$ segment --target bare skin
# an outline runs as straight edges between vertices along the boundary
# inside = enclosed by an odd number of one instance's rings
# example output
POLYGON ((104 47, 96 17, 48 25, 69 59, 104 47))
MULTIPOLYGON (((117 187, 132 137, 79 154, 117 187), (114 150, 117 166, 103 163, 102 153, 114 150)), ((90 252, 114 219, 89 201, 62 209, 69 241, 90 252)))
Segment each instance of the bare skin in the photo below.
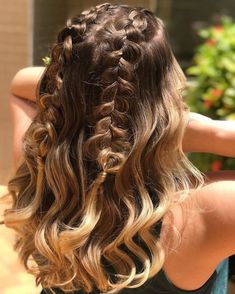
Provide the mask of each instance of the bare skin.
POLYGON ((13 163, 16 168, 19 164, 21 156, 21 146, 22 148, 21 140, 25 132, 29 126, 31 122, 37 111, 36 101, 36 91, 38 83, 45 69, 44 67, 30 67, 19 70, 14 77, 11 83, 10 90, 10 106, 13 123, 13 163))
MULTIPOLYGON (((234 232, 235 220, 235 172, 231 171, 225 171, 221 172, 208 174, 208 181, 206 185, 199 190, 192 190, 189 197, 185 201, 180 204, 174 205, 164 218, 161 239, 162 237, 163 244, 167 244, 167 248, 168 254, 165 261, 164 270, 172 282, 181 289, 192 290, 199 288, 204 284, 215 270, 218 264, 227 257, 235 253, 235 236, 234 232), (177 229, 181 238, 180 242, 175 245, 178 240, 172 229, 173 226, 177 229), (168 250, 168 248, 174 248, 174 250, 168 250)), ((231 157, 235 157, 235 122, 227 122, 215 121, 197 114, 190 114, 190 120, 184 136, 183 145, 184 152, 204 152, 217 154, 231 157)), ((37 110, 34 103, 36 95, 36 87, 41 75, 45 71, 43 67, 25 68, 18 72, 14 78, 11 85, 11 91, 10 102, 14 124, 14 162, 16 167, 19 163, 21 150, 21 140, 22 136, 29 125, 37 110)))

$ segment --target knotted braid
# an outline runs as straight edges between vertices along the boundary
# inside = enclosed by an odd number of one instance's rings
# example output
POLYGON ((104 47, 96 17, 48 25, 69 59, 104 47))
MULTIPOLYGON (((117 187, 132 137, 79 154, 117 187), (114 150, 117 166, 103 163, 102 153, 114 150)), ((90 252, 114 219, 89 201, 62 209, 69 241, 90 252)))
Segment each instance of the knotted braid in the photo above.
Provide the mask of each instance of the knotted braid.
POLYGON ((71 65, 71 63, 76 62, 76 49, 79 43, 83 42, 87 31, 90 25, 94 23, 98 14, 109 8, 110 4, 105 3, 96 7, 93 7, 89 10, 83 11, 79 17, 75 16, 67 20, 66 27, 60 31, 57 38, 57 42, 53 47, 51 51, 51 61, 45 72, 44 79, 41 84, 39 106, 39 114, 36 118, 38 122, 36 129, 31 129, 34 145, 40 141, 40 146, 34 147, 34 151, 29 150, 29 146, 25 143, 28 153, 33 153, 31 157, 35 157, 39 166, 43 168, 43 157, 45 157, 50 147, 52 142, 55 142, 57 135, 57 130, 61 130, 63 123, 61 119, 62 117, 59 107, 60 103, 58 97, 63 81, 63 74, 66 67, 71 65), (46 78, 50 76, 50 80, 46 78), (46 124, 42 122, 46 120, 46 124))
MULTIPOLYGON (((37 101, 39 109, 38 113, 35 118, 34 122, 27 131, 26 135, 23 140, 23 144, 26 158, 28 162, 35 168, 31 170, 33 174, 32 178, 36 178, 38 194, 34 198, 34 203, 39 203, 42 183, 44 178, 45 159, 49 151, 53 150, 53 146, 55 146, 64 124, 64 116, 61 107, 60 94, 63 83, 63 75, 66 68, 76 61, 76 48, 84 39, 89 26, 91 24, 95 21, 98 13, 108 8, 107 3, 96 8, 93 8, 88 11, 84 11, 79 17, 74 17, 68 20, 66 26, 58 35, 56 44, 53 47, 51 51, 51 61, 45 72, 39 91, 40 96, 37 101)), ((32 214, 38 209, 38 205, 35 204, 30 214, 32 214)))
MULTIPOLYGON (((145 36, 143 33, 147 26, 147 22, 143 12, 134 9, 129 15, 128 19, 118 21, 115 26, 109 22, 95 34, 98 38, 103 37, 104 43, 98 44, 104 52, 97 61, 98 64, 102 64, 105 69, 101 74, 100 83, 102 86, 102 91, 99 104, 94 109, 91 120, 95 122, 94 133, 84 144, 84 152, 89 159, 97 159, 101 172, 97 178, 97 182, 101 185, 108 173, 115 174, 121 167, 126 159, 131 147, 130 142, 129 124, 128 114, 130 97, 134 98, 137 91, 134 71, 141 57, 141 52, 139 43, 145 40, 145 36)), ((99 48, 97 48, 97 54, 99 54, 99 48)))

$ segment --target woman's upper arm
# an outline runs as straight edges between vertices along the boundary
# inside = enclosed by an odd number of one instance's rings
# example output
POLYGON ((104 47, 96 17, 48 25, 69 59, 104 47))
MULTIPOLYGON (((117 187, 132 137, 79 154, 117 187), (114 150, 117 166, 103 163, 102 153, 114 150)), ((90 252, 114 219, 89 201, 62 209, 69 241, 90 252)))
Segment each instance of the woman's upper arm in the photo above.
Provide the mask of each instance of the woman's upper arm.
POLYGON ((223 121, 213 120, 201 115, 195 114, 190 114, 191 118, 186 129, 183 140, 183 150, 186 152, 198 152, 211 153, 231 157, 235 157, 235 121, 223 121))
POLYGON ((13 123, 13 158, 14 166, 16 167, 19 165, 22 154, 22 139, 26 131, 30 125, 37 112, 37 107, 36 103, 33 103, 27 99, 23 99, 18 97, 11 94, 10 97, 10 107, 13 123))
POLYGON ((213 120, 209 118, 199 114, 195 113, 190 113, 189 115, 189 119, 188 124, 185 131, 183 140, 182 144, 183 146, 183 150, 186 152, 206 152, 211 153, 212 151, 214 136, 213 120))
POLYGON ((45 69, 45 67, 28 67, 20 70, 19 70, 13 78, 10 86, 10 90, 11 94, 15 96, 33 101, 35 101, 36 97, 36 91, 38 83, 40 80, 45 69))

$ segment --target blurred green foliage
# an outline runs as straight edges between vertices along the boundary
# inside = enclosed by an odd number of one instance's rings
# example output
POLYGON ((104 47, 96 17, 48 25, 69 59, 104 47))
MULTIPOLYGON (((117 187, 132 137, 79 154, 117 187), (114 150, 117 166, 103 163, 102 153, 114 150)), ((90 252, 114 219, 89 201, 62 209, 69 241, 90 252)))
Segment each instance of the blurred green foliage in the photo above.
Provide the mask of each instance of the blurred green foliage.
MULTIPOLYGON (((191 111, 197 112, 217 120, 235 120, 235 24, 232 19, 227 16, 223 16, 219 25, 213 26, 199 31, 199 36, 205 40, 197 49, 193 61, 194 61, 194 65, 187 69, 187 74, 193 77, 186 92, 187 101, 190 107, 191 111)), ((190 158, 197 167, 203 171, 225 169, 235 169, 235 161, 230 158, 222 158, 218 156, 210 154, 190 154, 190 158)))

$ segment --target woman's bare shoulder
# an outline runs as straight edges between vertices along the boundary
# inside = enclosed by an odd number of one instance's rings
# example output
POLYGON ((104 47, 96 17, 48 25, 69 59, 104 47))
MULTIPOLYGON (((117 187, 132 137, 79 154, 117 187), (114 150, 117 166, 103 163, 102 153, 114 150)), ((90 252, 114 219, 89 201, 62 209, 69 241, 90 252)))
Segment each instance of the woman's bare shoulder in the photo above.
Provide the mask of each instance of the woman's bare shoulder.
POLYGON ((235 236, 234 232, 235 228, 235 172, 222 172, 214 174, 212 172, 208 177, 207 183, 200 189, 191 190, 189 197, 182 202, 173 206, 164 220, 163 224, 162 241, 167 251, 166 261, 164 267, 168 275, 173 282, 184 289, 192 290, 198 288, 205 283, 216 268, 219 262, 226 258, 226 257, 235 253, 235 236))
POLYGON ((234 232, 235 228, 235 171, 220 171, 222 172, 208 173, 207 176, 205 185, 199 189, 191 190, 189 196, 186 200, 172 207, 171 213, 174 217, 174 225, 181 231, 182 235, 187 240, 188 236, 195 237, 198 235, 198 239, 199 249, 204 243, 206 248, 212 247, 216 250, 214 243, 223 245, 223 248, 216 253, 217 257, 221 256, 222 259, 230 254, 235 253, 235 236, 234 232))
POLYGON ((205 212, 201 214, 206 228, 207 244, 209 246, 213 246, 213 244, 218 244, 214 248, 218 247, 216 254, 222 259, 227 256, 235 253, 235 236, 234 232, 235 228, 235 171, 223 171, 216 173, 212 173, 209 175, 208 182, 200 191, 196 192, 197 201, 201 204, 202 208, 205 207, 205 212))

